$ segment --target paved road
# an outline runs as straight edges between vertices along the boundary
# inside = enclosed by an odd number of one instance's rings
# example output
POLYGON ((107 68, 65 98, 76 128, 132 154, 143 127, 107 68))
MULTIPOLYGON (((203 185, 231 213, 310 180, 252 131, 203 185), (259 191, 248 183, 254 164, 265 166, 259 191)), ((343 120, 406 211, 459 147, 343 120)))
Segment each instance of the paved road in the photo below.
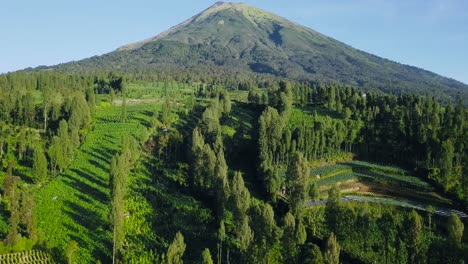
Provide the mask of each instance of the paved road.
MULTIPOLYGON (((373 197, 361 196, 347 195, 342 197, 342 202, 349 202, 353 201, 360 202, 372 202, 385 204, 389 204, 403 207, 412 208, 419 210, 427 211, 427 205, 420 203, 412 201, 402 200, 397 200, 389 198, 373 197)), ((452 212, 460 218, 467 218, 468 216, 466 213, 454 209, 439 207, 435 207, 435 214, 443 216, 450 216, 452 212)), ((306 202, 306 206, 325 205, 327 202, 327 200, 319 200, 317 201, 310 201, 306 202)))

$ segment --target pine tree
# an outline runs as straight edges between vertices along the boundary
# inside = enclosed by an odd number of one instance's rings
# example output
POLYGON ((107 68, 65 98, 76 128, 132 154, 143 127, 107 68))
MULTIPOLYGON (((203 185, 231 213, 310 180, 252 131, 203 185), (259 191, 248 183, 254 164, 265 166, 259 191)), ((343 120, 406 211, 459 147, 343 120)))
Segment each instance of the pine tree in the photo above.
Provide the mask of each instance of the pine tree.
POLYGON ((341 199, 339 186, 335 185, 329 190, 328 195, 328 199, 325 210, 325 215, 328 227, 329 227, 331 231, 336 233, 338 230, 339 222, 339 218, 341 207, 341 199))
POLYGON ((34 203, 32 188, 27 188, 21 192, 21 198, 20 219, 20 223, 24 226, 26 227, 26 231, 29 238, 34 241, 37 237, 36 227, 34 218, 33 213, 35 205, 35 201, 34 203))
POLYGON ((283 254, 287 260, 291 260, 296 256, 297 252, 297 248, 296 243, 297 241, 295 235, 296 225, 296 221, 293 215, 289 212, 285 215, 285 216, 283 220, 283 235, 282 239, 283 247, 283 254))
POLYGON ((123 123, 127 122, 127 106, 126 97, 124 97, 122 103, 121 110, 121 114, 120 121, 123 123))
POLYGON ((211 254, 208 248, 205 248, 202 253, 202 258, 201 263, 204 264, 212 264, 215 262, 213 262, 211 254))
POLYGON ((20 198, 19 196, 18 185, 21 181, 19 177, 15 176, 5 176, 3 183, 3 192, 6 198, 8 198, 10 215, 9 221, 10 229, 6 237, 5 242, 7 245, 12 246, 16 244, 17 240, 18 231, 18 227, 20 222, 20 207, 19 202, 20 198))
POLYGON ((307 264, 323 264, 324 262, 322 252, 321 252, 319 247, 315 244, 308 243, 304 249, 302 254, 302 258, 300 263, 307 264))
POLYGON ((452 213, 449 218, 448 221, 448 239, 450 244, 455 246, 458 248, 462 247, 461 246, 461 242, 464 230, 464 226, 460 219, 454 214, 452 213))
POLYGON ((308 180, 310 172, 307 162, 302 153, 296 152, 293 156, 290 166, 288 168, 286 175, 286 181, 288 189, 289 195, 289 201, 290 207, 292 212, 296 217, 299 216, 300 211, 304 204, 308 191, 308 180))
POLYGON ((333 232, 332 232, 326 243, 324 258, 324 262, 327 264, 339 264, 340 254, 340 247, 333 232))
POLYGON ((235 172, 232 182, 230 196, 229 200, 230 200, 229 204, 233 213, 233 221, 234 225, 233 232, 234 242, 237 247, 241 253, 245 253, 253 238, 253 233, 249 224, 249 218, 246 211, 250 208, 251 198, 250 194, 248 190, 245 186, 244 181, 240 172, 235 172))
POLYGON ((71 114, 70 116, 69 123, 70 130, 79 130, 89 125, 91 121, 91 115, 88 103, 85 98, 84 94, 82 93, 76 93, 74 97, 73 98, 70 110, 71 114))
POLYGON ((169 246, 166 254, 166 258, 167 264, 183 264, 183 262, 182 258, 184 254, 186 248, 186 244, 184 243, 184 239, 183 235, 179 232, 178 231, 172 242, 169 246))
POLYGON ((425 255, 422 251, 423 235, 422 231, 423 227, 423 222, 421 217, 416 211, 412 210, 407 219, 405 225, 407 237, 407 241, 406 243, 408 247, 408 263, 424 263, 423 260, 425 255))
POLYGON ((34 151, 33 162, 33 166, 34 178, 35 182, 41 183, 45 181, 47 178, 48 171, 47 168, 47 160, 41 145, 37 145, 34 151))
POLYGON ((68 263, 68 264, 72 264, 75 263, 75 254, 76 252, 79 248, 78 243, 74 240, 73 239, 67 247, 66 247, 65 251, 68 263))
POLYGON ((215 170, 216 180, 215 189, 217 201, 218 211, 218 217, 222 217, 225 204, 229 195, 228 172, 228 168, 224 157, 224 153, 222 150, 217 153, 215 170))
POLYGON ((452 178, 452 172, 454 153, 454 149, 453 144, 451 140, 447 140, 443 142, 442 143, 441 149, 440 164, 440 171, 442 183, 443 183, 446 190, 450 189, 450 188, 453 183, 452 178))
POLYGON ((226 231, 224 221, 221 221, 219 229, 217 234, 218 242, 218 256, 217 258, 218 262, 216 263, 221 263, 223 248, 223 242, 225 241, 226 237, 226 231))

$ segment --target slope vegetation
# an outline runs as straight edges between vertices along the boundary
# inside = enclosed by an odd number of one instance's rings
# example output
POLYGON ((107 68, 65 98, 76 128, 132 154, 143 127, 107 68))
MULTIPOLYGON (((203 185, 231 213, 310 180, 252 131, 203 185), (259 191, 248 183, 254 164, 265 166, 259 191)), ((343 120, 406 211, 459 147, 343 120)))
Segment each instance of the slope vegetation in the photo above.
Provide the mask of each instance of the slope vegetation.
POLYGON ((391 93, 413 93, 437 95, 442 100, 447 100, 460 94, 468 100, 468 86, 460 82, 415 67, 404 65, 366 53, 315 31, 259 9, 243 4, 224 3, 220 2, 186 21, 150 39, 124 46, 111 53, 61 65, 53 67, 65 71, 87 72, 98 70, 140 71, 144 69, 180 71, 184 69, 190 71, 234 73, 239 72, 259 74, 266 74, 300 80, 340 83, 391 93))
POLYGON ((120 149, 123 137, 138 133, 148 121, 147 112, 153 110, 153 106, 146 106, 136 105, 128 107, 129 120, 125 123, 120 122, 121 108, 117 107, 102 108, 97 110, 97 121, 94 129, 87 137, 84 144, 79 149, 71 166, 54 180, 38 191, 36 198, 36 219, 38 226, 43 232, 49 246, 61 249, 66 247, 73 239, 78 243, 79 249, 75 258, 81 263, 90 263, 95 259, 110 260, 112 251, 112 239, 110 219, 109 172, 110 162, 114 154, 120 149))

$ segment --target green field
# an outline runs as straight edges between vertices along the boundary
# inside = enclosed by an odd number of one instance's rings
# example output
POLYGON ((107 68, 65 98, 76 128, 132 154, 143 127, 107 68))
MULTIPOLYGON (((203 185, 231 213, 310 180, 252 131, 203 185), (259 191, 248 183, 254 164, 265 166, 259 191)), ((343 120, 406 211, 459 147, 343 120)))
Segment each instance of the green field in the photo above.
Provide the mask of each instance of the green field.
POLYGON ((143 83, 134 83, 128 84, 127 90, 127 94, 129 98, 147 99, 148 98, 162 98, 165 96, 176 98, 180 97, 180 95, 186 95, 193 96, 195 89, 195 84, 189 84, 173 82, 161 82, 143 83))
POLYGON ((43 264, 54 263, 51 256, 47 253, 42 251, 36 250, 33 250, 29 251, 25 251, 17 253, 13 253, 0 255, 0 263, 5 264, 16 264, 20 263, 35 264, 43 264))
POLYGON ((35 215, 37 225, 49 247, 64 248, 74 239, 80 247, 75 258, 81 263, 90 263, 97 259, 102 259, 104 263, 110 260, 112 248, 112 238, 110 221, 109 172, 109 164, 112 157, 120 148, 123 137, 133 135, 137 137, 144 126, 149 124, 150 116, 154 109, 153 105, 137 105, 128 107, 128 121, 124 123, 119 122, 121 111, 120 107, 101 107, 97 109, 95 127, 87 136, 83 144, 76 153, 71 166, 61 174, 37 191, 35 215))
POLYGON ((406 170, 396 167, 383 165, 362 161, 357 161, 353 161, 327 166, 315 168, 311 171, 311 177, 314 178, 321 177, 317 181, 317 186, 324 186, 333 184, 353 179, 366 179, 364 178, 380 180, 398 185, 415 187, 422 190, 431 191, 432 189, 429 183, 425 182, 420 178, 412 175, 406 170))

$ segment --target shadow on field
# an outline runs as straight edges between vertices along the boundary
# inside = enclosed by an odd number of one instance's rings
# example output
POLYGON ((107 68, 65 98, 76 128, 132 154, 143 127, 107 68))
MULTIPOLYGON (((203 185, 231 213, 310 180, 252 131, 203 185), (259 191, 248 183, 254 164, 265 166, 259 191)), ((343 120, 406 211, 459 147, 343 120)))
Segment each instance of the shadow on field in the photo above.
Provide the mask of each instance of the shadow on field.
POLYGON ((107 153, 103 153, 100 149, 96 148, 92 148, 91 151, 82 151, 88 155, 92 156, 95 159, 100 161, 104 163, 109 163, 112 157, 113 156, 107 153))
POLYGON ((151 125, 148 121, 140 117, 134 117, 134 120, 136 120, 141 124, 145 126, 147 128, 149 128, 151 125))
MULTIPOLYGON (((105 227, 103 225, 106 221, 93 211, 86 208, 73 202, 66 201, 65 204, 66 208, 63 210, 69 215, 73 218, 76 223, 89 230, 105 230, 105 227)), ((94 238, 98 238, 102 236, 97 232, 92 232, 91 237, 94 238)), ((94 240, 96 239, 91 239, 94 240)))
MULTIPOLYGON (((71 176, 67 174, 63 175, 68 179, 65 182, 71 187, 77 189, 80 193, 88 195, 89 197, 93 197, 98 200, 104 203, 108 201, 108 195, 102 191, 95 187, 91 186, 91 185, 84 182, 78 180, 71 176)), ((73 172, 77 174, 77 175, 86 179, 90 181, 91 182, 96 183, 102 185, 102 183, 100 182, 96 182, 96 180, 92 178, 87 174, 79 170, 73 169, 72 170, 73 172)))
POLYGON ((212 227, 215 220, 209 205, 196 197, 186 186, 181 186, 176 179, 179 177, 173 174, 186 174, 186 171, 181 171, 175 168, 167 168, 163 161, 158 161, 152 158, 150 162, 145 163, 145 167, 149 173, 144 179, 140 179, 136 183, 139 185, 140 193, 143 186, 138 183, 146 183, 149 187, 145 187, 145 197, 150 203, 157 214, 152 217, 153 223, 153 229, 159 241, 171 241, 178 230, 183 234, 186 241, 192 241, 187 247, 186 255, 188 259, 198 259, 201 251, 205 248, 213 245, 216 238, 212 236, 215 232, 212 227))
POLYGON ((90 164, 96 168, 100 169, 105 174, 109 173, 109 169, 104 166, 99 162, 95 161, 97 160, 89 159, 88 162, 90 164))
MULTIPOLYGON (((102 188, 107 188, 109 187, 108 182, 102 180, 101 177, 98 177, 95 172, 93 172, 90 170, 86 168, 83 168, 79 170, 77 169, 70 169, 79 176, 90 181, 93 184, 97 185, 102 188)), ((108 169, 104 168, 102 168, 103 170, 106 174, 108 173, 108 169)), ((90 163, 94 165, 92 161, 89 161, 90 163)), ((99 164, 99 166, 101 166, 102 167, 103 166, 99 164)))
POLYGON ((78 230, 69 224, 64 226, 69 230, 73 230, 73 235, 69 235, 70 239, 76 241, 79 246, 87 245, 91 244, 94 249, 91 253, 93 260, 99 260, 103 263, 111 263, 111 252, 112 246, 111 239, 106 237, 105 232, 99 231, 87 232, 86 237, 90 238, 87 242, 82 239, 83 236, 78 235, 78 230))

